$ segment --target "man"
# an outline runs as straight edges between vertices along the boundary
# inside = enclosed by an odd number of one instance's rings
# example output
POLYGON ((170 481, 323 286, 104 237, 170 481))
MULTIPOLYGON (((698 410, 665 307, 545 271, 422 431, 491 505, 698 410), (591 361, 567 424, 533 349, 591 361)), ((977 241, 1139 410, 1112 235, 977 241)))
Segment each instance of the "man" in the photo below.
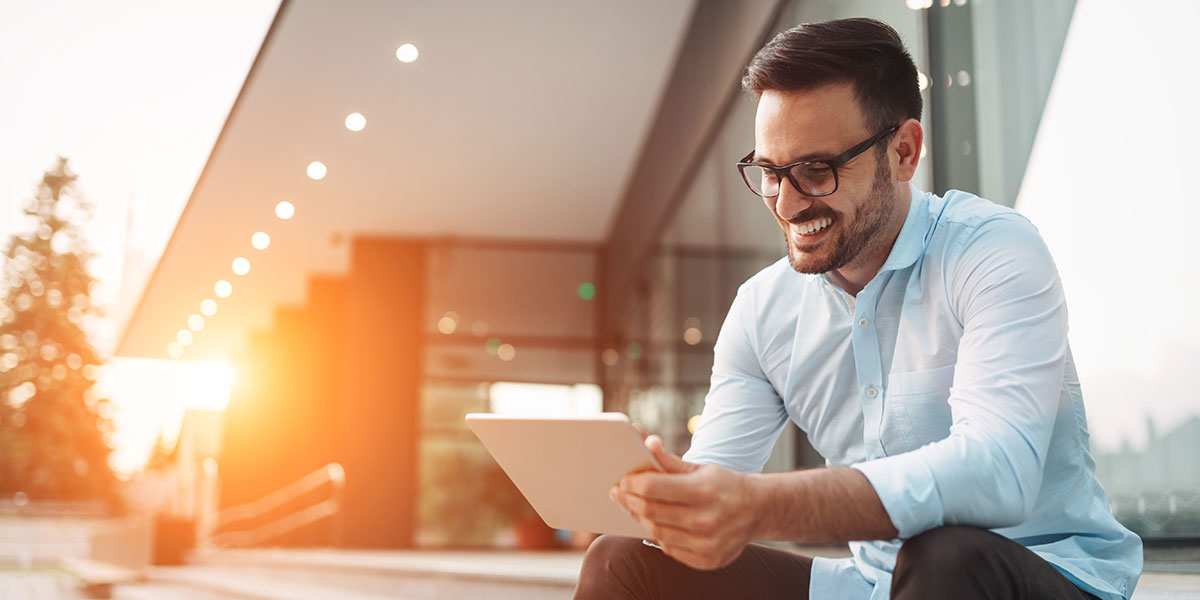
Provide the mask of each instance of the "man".
POLYGON ((626 475, 611 495, 651 533, 658 548, 638 540, 604 535, 587 551, 577 598, 843 598, 850 599, 1021 598, 1040 599, 1129 598, 1141 570, 1141 540, 1115 521, 1093 470, 1081 392, 1067 342, 1067 312, 1056 269, 1041 238, 1028 220, 1011 210, 958 191, 939 197, 911 187, 923 142, 916 68, 895 31, 876 20, 853 19, 796 27, 779 35, 753 58, 742 85, 758 96, 754 151, 737 166, 778 222, 787 241, 787 258, 761 271, 741 286, 716 343, 711 388, 690 449, 682 459, 665 451, 656 435, 645 440, 667 472, 626 475), (802 428, 830 466, 788 473, 759 474, 779 432, 789 418, 802 428), (748 543, 756 539, 810 543, 850 542, 851 559, 812 558, 748 543))

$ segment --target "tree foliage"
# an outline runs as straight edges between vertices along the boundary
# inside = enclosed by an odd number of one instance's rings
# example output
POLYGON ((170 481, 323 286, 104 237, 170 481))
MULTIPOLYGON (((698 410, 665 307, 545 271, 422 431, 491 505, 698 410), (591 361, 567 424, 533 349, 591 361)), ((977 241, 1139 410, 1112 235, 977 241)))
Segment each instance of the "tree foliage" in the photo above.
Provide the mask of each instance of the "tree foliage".
POLYGON ((113 500, 116 480, 108 463, 110 426, 108 401, 93 391, 96 369, 102 362, 83 330, 86 322, 103 316, 92 298, 96 283, 87 266, 91 255, 78 225, 90 216, 89 207, 75 189, 76 175, 71 172, 66 159, 60 157, 55 167, 44 174, 36 195, 24 209, 24 228, 12 236, 5 249, 0 310, 0 495, 11 496, 19 491, 32 500, 113 500))

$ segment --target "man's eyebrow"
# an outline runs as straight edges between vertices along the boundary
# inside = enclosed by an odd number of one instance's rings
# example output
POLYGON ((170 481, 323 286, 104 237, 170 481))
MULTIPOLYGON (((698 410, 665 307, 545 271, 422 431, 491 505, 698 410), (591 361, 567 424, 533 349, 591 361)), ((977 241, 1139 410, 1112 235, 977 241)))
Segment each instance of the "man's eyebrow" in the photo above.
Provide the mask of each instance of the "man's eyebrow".
POLYGON ((791 159, 784 163, 776 163, 769 159, 763 157, 755 151, 749 162, 754 162, 773 165, 784 164, 791 164, 799 162, 803 162, 823 160, 828 160, 838 155, 831 151, 810 153, 802 156, 791 159))

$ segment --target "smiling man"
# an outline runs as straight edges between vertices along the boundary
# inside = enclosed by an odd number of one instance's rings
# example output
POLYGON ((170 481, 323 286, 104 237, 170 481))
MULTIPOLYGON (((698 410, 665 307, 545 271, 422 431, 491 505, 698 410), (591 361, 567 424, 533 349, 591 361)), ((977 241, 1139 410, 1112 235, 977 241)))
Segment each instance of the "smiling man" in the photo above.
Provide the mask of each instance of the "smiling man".
POLYGON ((1082 397, 1067 341, 1067 310, 1055 265, 1035 228, 1018 213, 966 193, 929 194, 912 187, 923 138, 916 68, 895 31, 875 20, 853 19, 793 27, 766 45, 750 63, 742 85, 758 97, 754 150, 736 165, 750 190, 760 196, 786 238, 788 255, 741 286, 716 342, 711 387, 691 448, 683 458, 668 453, 655 435, 645 441, 667 472, 627 475, 611 495, 653 535, 657 547, 629 538, 602 536, 587 551, 576 598, 832 598, 861 599, 1014 598, 1043 599, 1130 598, 1141 569, 1141 542, 1115 520, 1093 469, 1082 397), (788 419, 804 430, 829 467, 786 473, 759 473, 788 419), (810 558, 751 543, 754 539, 813 543, 851 542, 851 559, 810 558))

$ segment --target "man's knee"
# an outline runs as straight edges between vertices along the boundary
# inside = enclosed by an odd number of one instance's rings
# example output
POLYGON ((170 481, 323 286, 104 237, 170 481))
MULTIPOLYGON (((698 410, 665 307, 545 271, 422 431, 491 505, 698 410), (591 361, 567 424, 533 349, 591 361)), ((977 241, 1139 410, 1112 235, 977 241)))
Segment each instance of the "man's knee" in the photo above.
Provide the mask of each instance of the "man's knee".
POLYGON ((622 597, 622 591, 629 592, 632 585, 645 570, 645 562, 648 552, 654 550, 642 543, 640 539, 609 535, 602 535, 591 543, 585 554, 576 593, 576 598, 613 598, 622 597))
POLYGON ((907 573, 936 573, 942 577, 955 574, 967 574, 976 569, 987 560, 989 553, 988 547, 995 545, 997 535, 981 528, 966 526, 944 526, 927 531, 904 542, 898 553, 895 569, 895 576, 901 576, 907 573))
POLYGON ((589 545, 584 558, 584 565, 592 564, 608 566, 631 562, 631 555, 641 552, 648 549, 640 540, 628 537, 608 535, 601 535, 589 545))

